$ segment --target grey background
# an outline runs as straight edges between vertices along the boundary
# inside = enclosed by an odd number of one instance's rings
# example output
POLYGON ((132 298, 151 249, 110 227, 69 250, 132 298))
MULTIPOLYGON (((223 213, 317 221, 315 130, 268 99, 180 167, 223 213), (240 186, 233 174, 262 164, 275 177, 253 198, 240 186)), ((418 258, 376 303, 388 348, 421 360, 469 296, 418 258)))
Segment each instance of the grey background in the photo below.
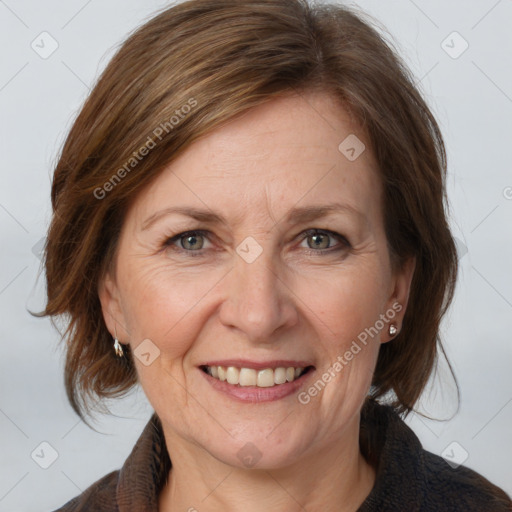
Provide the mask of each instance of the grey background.
MULTIPOLYGON (((0 511, 26 512, 56 509, 105 474, 121 466, 152 412, 141 390, 112 406, 115 415, 102 417, 95 433, 76 418, 66 401, 62 375, 63 359, 58 334, 47 319, 33 319, 26 310, 39 311, 44 305, 44 282, 38 254, 50 217, 50 184, 52 168, 65 135, 93 82, 112 55, 117 43, 158 9, 170 3, 153 0, 67 0, 0 0, 0 148, 1 152, 0 223, 2 237, 0 259, 0 511), (33 41, 48 50, 52 40, 39 35, 46 30, 59 45, 55 52, 44 60, 31 46, 33 41), (53 449, 57 458, 46 470, 39 466, 52 462, 53 449)), ((512 418, 512 350, 510 342, 512 327, 512 176, 510 152, 512 140, 512 0, 451 1, 365 0, 356 3, 388 28, 403 57, 412 69, 440 123, 447 145, 449 164, 449 193, 452 209, 450 221, 459 243, 461 268, 455 303, 444 322, 442 333, 461 388, 461 410, 455 415, 454 389, 445 365, 441 367, 421 405, 424 412, 449 421, 431 421, 415 414, 407 419, 427 449, 451 459, 452 465, 460 460, 512 494, 510 425, 512 418)))

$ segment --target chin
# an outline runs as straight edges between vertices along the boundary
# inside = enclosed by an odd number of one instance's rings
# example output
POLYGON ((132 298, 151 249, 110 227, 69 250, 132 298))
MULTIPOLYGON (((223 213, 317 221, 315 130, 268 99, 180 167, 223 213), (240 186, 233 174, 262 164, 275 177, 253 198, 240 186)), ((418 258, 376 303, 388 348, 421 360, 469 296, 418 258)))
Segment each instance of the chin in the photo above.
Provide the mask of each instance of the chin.
POLYGON ((301 445, 305 444, 288 437, 284 439, 277 438, 271 440, 272 435, 267 437, 265 433, 256 433, 253 435, 247 433, 237 438, 230 438, 229 442, 218 442, 213 446, 204 445, 206 450, 214 457, 220 461, 230 466, 242 469, 269 470, 279 469, 294 464, 302 450, 301 445))

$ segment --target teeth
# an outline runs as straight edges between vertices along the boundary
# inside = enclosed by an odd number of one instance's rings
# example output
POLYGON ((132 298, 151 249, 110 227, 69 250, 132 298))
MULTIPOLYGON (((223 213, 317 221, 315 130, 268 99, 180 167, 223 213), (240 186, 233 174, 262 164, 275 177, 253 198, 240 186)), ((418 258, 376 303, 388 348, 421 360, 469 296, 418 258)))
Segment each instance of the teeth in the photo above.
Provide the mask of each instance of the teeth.
MULTIPOLYGON (((275 384, 284 384, 286 381, 286 375, 287 371, 285 368, 281 367, 280 368, 276 368, 274 371, 274 380, 275 384)), ((299 370, 299 368, 296 369, 299 370)))
POLYGON ((303 372, 305 368, 284 367, 280 367, 273 369, 269 368, 257 371, 256 369, 215 366, 211 367, 209 366, 205 368, 209 375, 222 381, 226 381, 230 384, 244 386, 271 387, 293 381, 299 377, 303 372))
POLYGON ((257 385, 258 375, 255 369, 242 368, 239 373, 239 379, 238 383, 242 386, 253 386, 257 385))
POLYGON ((239 376, 240 372, 237 368, 233 367, 228 367, 226 371, 226 379, 228 383, 233 384, 238 384, 239 380, 239 376))
POLYGON ((259 387, 272 387, 274 384, 274 371, 271 369, 263 369, 265 370, 260 370, 258 373, 257 380, 257 384, 255 384, 259 387))

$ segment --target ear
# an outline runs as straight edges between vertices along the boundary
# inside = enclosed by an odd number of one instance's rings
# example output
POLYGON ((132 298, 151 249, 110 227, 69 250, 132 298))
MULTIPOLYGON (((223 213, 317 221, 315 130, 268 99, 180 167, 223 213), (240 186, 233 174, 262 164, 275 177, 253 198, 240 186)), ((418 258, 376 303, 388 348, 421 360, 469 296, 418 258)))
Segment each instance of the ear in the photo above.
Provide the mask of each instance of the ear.
POLYGON ((98 286, 98 294, 101 305, 104 320, 107 327, 113 338, 117 335, 118 340, 124 344, 128 344, 129 336, 126 326, 125 317, 121 301, 119 289, 113 276, 109 272, 100 279, 98 286))
MULTIPOLYGON (((404 262, 402 266, 394 271, 392 280, 391 293, 386 304, 386 311, 395 313, 392 319, 390 314, 390 320, 388 325, 392 323, 396 326, 399 334, 401 329, 409 298, 411 285, 416 265, 416 257, 410 257, 404 262)), ((381 343, 389 342, 398 335, 390 336, 386 327, 386 331, 382 333, 381 343)))

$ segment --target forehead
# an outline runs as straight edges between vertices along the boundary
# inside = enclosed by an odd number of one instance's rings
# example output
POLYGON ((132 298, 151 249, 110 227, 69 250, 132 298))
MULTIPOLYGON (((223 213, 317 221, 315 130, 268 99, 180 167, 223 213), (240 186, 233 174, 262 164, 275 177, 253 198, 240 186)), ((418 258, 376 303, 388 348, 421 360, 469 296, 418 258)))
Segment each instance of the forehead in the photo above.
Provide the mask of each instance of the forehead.
POLYGON ((343 202, 375 215, 380 202, 380 182, 378 169, 365 135, 357 123, 335 98, 325 93, 311 93, 302 95, 291 95, 269 101, 231 120, 195 142, 160 174, 148 189, 137 198, 132 214, 145 218, 158 208, 184 203, 229 212, 242 217, 246 213, 270 212, 276 215, 285 214, 287 208, 298 205, 343 202))

